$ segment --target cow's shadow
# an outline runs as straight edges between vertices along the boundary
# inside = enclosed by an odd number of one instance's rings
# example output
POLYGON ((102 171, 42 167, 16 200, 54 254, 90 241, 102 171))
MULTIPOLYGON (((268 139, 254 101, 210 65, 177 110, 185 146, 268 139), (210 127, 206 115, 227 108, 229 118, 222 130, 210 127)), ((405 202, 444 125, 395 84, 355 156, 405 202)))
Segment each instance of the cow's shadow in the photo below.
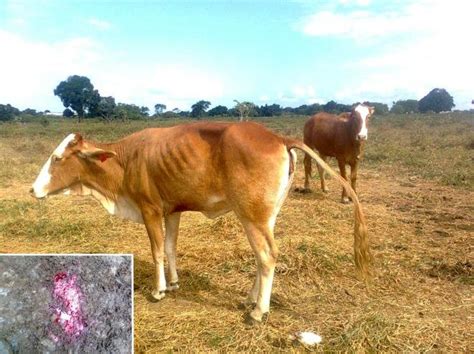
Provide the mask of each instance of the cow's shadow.
MULTIPOLYGON (((241 306, 241 302, 245 299, 247 289, 242 289, 236 293, 235 291, 222 286, 217 285, 209 276, 198 273, 188 268, 181 268, 179 271, 179 289, 171 292, 167 292, 165 299, 161 301, 166 301, 166 297, 177 299, 220 308, 223 307, 230 310, 236 310, 241 306)), ((134 262, 134 288, 135 292, 141 294, 149 303, 156 302, 151 295, 153 288, 154 270, 154 266, 152 262, 135 257, 134 262)))

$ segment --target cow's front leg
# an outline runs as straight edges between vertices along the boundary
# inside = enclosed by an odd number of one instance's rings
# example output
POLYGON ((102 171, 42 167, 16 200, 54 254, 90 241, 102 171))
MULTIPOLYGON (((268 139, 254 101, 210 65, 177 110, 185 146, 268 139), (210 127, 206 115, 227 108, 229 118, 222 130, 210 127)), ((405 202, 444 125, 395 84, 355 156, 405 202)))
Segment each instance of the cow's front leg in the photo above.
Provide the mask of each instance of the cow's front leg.
POLYGON ((164 268, 164 240, 162 226, 162 214, 154 210, 144 209, 142 213, 146 228, 150 241, 153 259, 155 268, 154 287, 152 293, 152 297, 157 300, 160 300, 165 297, 165 292, 167 287, 166 282, 164 268))
POLYGON ((350 174, 351 182, 351 186, 355 193, 356 191, 357 178, 358 168, 358 162, 356 162, 350 164, 351 170, 351 176, 350 174))
POLYGON ((180 218, 181 213, 173 213, 165 217, 165 226, 166 230, 165 243, 165 251, 168 262, 168 277, 169 283, 167 289, 168 291, 177 290, 179 287, 178 281, 178 277, 176 265, 176 254, 177 240, 179 228, 180 218))
MULTIPOLYGON (((341 176, 347 181, 346 170, 346 163, 344 159, 338 159, 338 163, 340 171, 341 176)), ((349 199, 345 188, 343 187, 342 189, 341 202, 345 204, 349 203, 349 199)))

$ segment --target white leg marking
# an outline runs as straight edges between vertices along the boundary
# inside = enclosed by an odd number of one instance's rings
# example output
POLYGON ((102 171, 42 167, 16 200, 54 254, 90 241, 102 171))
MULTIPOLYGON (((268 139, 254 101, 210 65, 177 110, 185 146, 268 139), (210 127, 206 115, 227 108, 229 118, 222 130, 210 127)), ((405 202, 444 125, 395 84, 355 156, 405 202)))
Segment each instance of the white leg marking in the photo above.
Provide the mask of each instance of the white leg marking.
POLYGON ((256 303, 258 298, 258 293, 261 285, 261 268, 257 263, 257 270, 256 275, 253 286, 248 294, 247 298, 245 302, 246 305, 250 305, 256 303))
POLYGON ((159 263, 159 288, 160 292, 166 290, 166 280, 165 276, 164 263, 162 259, 159 263))
POLYGON ((165 297, 166 283, 165 275, 164 270, 164 264, 162 258, 161 261, 160 259, 156 265, 155 263, 155 288, 152 293, 153 298, 157 300, 161 300, 165 297))

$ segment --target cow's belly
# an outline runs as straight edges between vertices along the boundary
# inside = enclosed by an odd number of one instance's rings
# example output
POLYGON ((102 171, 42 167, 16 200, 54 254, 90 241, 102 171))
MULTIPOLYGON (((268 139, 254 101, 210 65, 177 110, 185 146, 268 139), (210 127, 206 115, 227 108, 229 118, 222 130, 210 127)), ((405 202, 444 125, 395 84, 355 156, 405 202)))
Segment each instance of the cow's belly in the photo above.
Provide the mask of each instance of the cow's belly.
POLYGON ((227 202, 227 200, 223 197, 211 195, 208 199, 207 203, 201 212, 207 217, 213 219, 226 213, 232 210, 231 209, 231 208, 227 202))
POLYGON ((168 205, 167 209, 173 212, 178 212, 193 211, 200 212, 207 217, 212 219, 224 214, 232 210, 225 197, 218 195, 210 195, 209 197, 201 198, 195 198, 183 199, 180 201, 176 201, 173 203, 168 205))

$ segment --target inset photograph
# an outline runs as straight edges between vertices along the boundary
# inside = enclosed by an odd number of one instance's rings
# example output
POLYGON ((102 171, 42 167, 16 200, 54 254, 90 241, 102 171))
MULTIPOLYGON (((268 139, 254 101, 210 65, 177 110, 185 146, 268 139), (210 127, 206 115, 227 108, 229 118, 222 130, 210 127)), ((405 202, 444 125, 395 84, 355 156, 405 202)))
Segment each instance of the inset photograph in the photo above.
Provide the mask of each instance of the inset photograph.
POLYGON ((131 353, 133 349, 133 303, 132 299, 133 279, 133 260, 131 255, 0 255, 0 353, 28 353, 33 352, 54 353, 58 352, 89 353, 131 353))

